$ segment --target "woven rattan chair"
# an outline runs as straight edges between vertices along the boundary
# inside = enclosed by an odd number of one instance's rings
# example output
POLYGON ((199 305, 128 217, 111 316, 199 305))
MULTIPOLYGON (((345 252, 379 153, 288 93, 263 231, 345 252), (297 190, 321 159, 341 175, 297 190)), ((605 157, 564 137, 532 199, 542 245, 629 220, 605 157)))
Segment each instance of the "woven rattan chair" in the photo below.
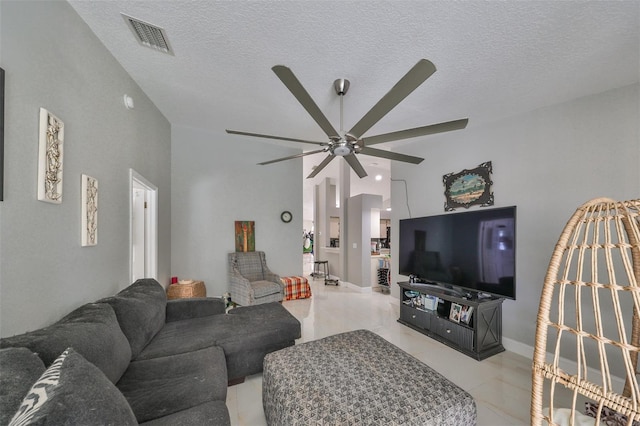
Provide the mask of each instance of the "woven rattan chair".
POLYGON ((561 235, 553 253, 544 283, 538 314, 532 380, 531 423, 535 425, 546 424, 561 424, 561 412, 568 424, 577 424, 588 403, 597 425, 632 425, 634 421, 640 421, 640 390, 638 386, 637 360, 640 341, 640 321, 638 317, 640 306, 640 200, 618 202, 608 199, 595 199, 581 206, 570 219, 561 235))

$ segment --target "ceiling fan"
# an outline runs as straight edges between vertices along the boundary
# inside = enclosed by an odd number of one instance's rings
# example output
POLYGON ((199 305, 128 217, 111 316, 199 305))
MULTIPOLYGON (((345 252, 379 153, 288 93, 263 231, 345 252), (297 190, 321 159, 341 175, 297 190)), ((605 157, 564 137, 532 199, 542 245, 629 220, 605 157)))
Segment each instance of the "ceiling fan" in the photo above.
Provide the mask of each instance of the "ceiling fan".
POLYGON ((343 157, 358 176, 362 178, 368 175, 355 154, 361 154, 416 164, 422 162, 423 158, 372 148, 369 146, 377 144, 466 128, 468 118, 435 124, 362 138, 366 132, 436 71, 435 66, 429 60, 421 59, 395 84, 389 92, 385 95, 346 133, 342 131, 343 111, 343 97, 348 91, 350 84, 349 80, 343 79, 334 80, 334 88, 340 99, 340 110, 341 132, 336 131, 291 70, 287 66, 279 65, 272 67, 273 71, 328 136, 329 142, 322 142, 232 130, 227 129, 226 133, 241 135, 312 144, 324 147, 320 149, 264 162, 257 164, 264 165, 328 151, 328 156, 319 164, 307 178, 313 178, 337 156, 343 157))

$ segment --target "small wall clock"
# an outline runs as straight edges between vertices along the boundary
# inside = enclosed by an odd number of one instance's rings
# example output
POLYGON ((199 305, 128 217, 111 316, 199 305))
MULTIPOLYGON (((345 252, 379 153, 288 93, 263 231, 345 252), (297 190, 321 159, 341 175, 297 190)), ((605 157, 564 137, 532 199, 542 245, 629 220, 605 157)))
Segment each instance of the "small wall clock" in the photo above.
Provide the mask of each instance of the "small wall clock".
POLYGON ((284 223, 288 223, 291 222, 292 218, 292 216, 291 212, 287 211, 283 211, 281 214, 281 219, 284 223))

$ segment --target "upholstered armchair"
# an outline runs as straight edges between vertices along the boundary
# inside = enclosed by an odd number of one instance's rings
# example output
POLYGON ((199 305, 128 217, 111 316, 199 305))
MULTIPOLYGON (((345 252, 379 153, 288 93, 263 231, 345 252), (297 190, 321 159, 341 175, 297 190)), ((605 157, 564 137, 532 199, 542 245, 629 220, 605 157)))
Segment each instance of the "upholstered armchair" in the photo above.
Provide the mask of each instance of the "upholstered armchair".
POLYGON ((283 300, 284 296, 284 287, 278 275, 270 271, 266 263, 265 253, 261 251, 253 252, 239 252, 229 253, 228 257, 229 265, 229 278, 231 298, 233 302, 243 306, 273 302, 279 302, 283 300))

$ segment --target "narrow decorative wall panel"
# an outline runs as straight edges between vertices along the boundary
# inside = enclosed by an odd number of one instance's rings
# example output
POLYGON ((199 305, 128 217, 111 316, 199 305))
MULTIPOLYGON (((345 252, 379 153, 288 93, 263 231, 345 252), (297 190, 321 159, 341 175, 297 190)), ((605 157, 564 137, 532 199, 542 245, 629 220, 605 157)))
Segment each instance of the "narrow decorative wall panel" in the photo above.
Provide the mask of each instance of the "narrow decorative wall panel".
POLYGON ((82 174, 81 192, 82 196, 81 207, 81 246, 93 246, 97 244, 98 234, 98 180, 88 175, 82 174))
POLYGON ((40 108, 39 150, 38 171, 38 181, 37 200, 58 204, 62 203, 63 177, 63 153, 64 131, 64 123, 59 119, 44 108, 40 108))

